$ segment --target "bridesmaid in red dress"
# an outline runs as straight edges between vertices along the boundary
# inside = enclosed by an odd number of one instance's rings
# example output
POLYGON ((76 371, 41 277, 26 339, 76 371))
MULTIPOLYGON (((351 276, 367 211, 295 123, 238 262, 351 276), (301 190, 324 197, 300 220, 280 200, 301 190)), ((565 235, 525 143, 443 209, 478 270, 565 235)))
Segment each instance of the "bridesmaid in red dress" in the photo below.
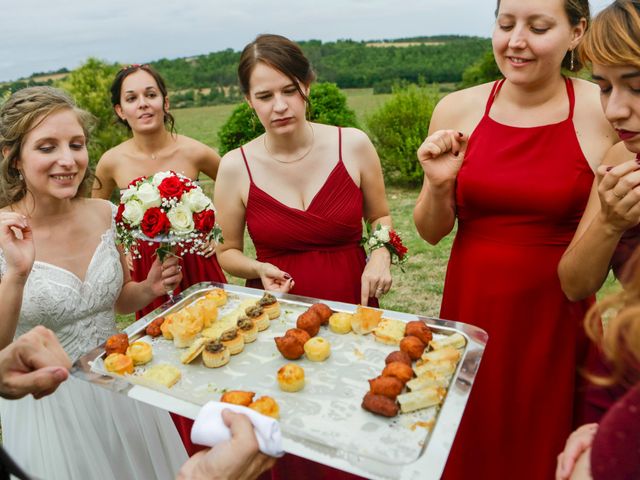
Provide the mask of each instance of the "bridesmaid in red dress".
MULTIPOLYGON (((368 137, 360 130, 310 123, 305 118, 309 90, 314 74, 308 61, 295 43, 276 35, 261 35, 243 50, 238 70, 241 86, 249 103, 267 132, 222 158, 214 199, 219 212, 218 219, 226 241, 217 247, 220 263, 229 273, 247 279, 250 286, 331 300, 365 304, 387 292, 391 285, 389 252, 384 248, 374 250, 367 262, 360 243, 363 217, 374 225, 391 223, 379 159, 368 137), (257 251, 257 260, 243 255, 243 235, 246 224, 257 251)), ((287 454, 272 470, 273 478, 328 479, 351 478, 355 476, 287 454)))
MULTIPOLYGON (((194 179, 198 179, 201 172, 215 180, 220 158, 213 149, 195 140, 175 133, 173 116, 168 112, 169 104, 166 86, 161 76, 148 65, 130 65, 119 71, 111 85, 111 100, 117 117, 132 133, 132 138, 107 151, 101 158, 96 167, 96 180, 93 192, 94 197, 110 199, 114 188, 125 189, 131 181, 141 176, 147 176, 162 171, 174 170, 194 179)), ((182 280, 176 293, 196 283, 205 281, 226 282, 225 276, 216 259, 213 244, 207 246, 204 255, 184 254, 182 258, 182 280)), ((142 258, 134 258, 131 266, 133 279, 137 281, 145 278, 155 258, 156 245, 141 242, 138 247, 142 258)), ((191 420, 172 415, 190 456, 197 451, 190 442, 191 420)), ((166 301, 167 296, 161 296, 135 314, 139 319, 166 301)))
POLYGON ((435 108, 428 137, 417 153, 426 176, 413 215, 420 235, 434 245, 459 222, 445 280, 441 317, 476 325, 488 331, 489 341, 443 476, 447 479, 540 479, 553 477, 556 457, 572 427, 577 362, 586 354, 587 345, 581 326, 589 301, 573 303, 564 296, 557 274, 558 263, 574 233, 587 201, 595 169, 614 138, 598 104, 598 88, 589 82, 562 77, 560 64, 577 71, 579 64, 572 53, 586 30, 589 9, 587 0, 501 0, 498 5, 492 48, 504 80, 449 94, 435 108))

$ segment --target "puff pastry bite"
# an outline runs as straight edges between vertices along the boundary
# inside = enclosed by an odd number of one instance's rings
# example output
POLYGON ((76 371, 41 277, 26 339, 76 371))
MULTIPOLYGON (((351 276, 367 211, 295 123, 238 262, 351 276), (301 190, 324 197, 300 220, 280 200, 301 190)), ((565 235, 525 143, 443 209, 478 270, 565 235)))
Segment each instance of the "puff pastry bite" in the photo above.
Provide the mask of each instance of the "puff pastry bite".
POLYGON ((107 356, 111 354, 116 353, 125 354, 129 344, 128 338, 127 334, 123 333, 111 335, 106 341, 105 344, 105 351, 107 356))
POLYGON ((397 400, 400 405, 401 412, 406 413, 440 404, 444 398, 446 391, 444 388, 438 387, 429 387, 424 389, 410 392, 404 394, 398 395, 397 400))
POLYGON ((330 343, 325 339, 321 337, 314 337, 307 341, 304 345, 304 351, 308 359, 315 362, 320 362, 326 360, 330 355, 330 343))
POLYGON ((179 369, 169 364, 158 364, 149 368, 143 373, 142 377, 154 383, 170 388, 181 379, 181 373, 179 369))
POLYGON ((389 319, 382 319, 373 331, 376 340, 387 345, 399 345, 405 335, 406 323, 399 320, 389 319))
POLYGON ((152 337, 156 337, 161 335, 162 334, 161 327, 164 321, 164 317, 159 317, 155 319, 146 327, 145 332, 148 335, 152 337))
POLYGON ((194 360, 203 352, 205 344, 209 340, 203 337, 199 337, 201 338, 196 339, 192 345, 183 353, 181 355, 180 359, 182 364, 189 364, 194 360))
POLYGON ((128 356, 121 353, 112 353, 105 358, 104 363, 105 369, 110 372, 122 375, 127 374, 133 373, 134 368, 133 364, 133 360, 128 356))
POLYGON ((332 332, 339 334, 348 334, 351 330, 351 319, 352 315, 348 313, 340 312, 336 312, 338 313, 333 313, 329 319, 329 327, 332 332))
POLYGON ((251 343, 257 339, 258 329, 257 325, 249 318, 245 316, 241 316, 237 321, 237 325, 239 333, 243 336, 244 343, 251 343))
POLYGON ((440 349, 426 352, 422 355, 422 359, 424 362, 433 361, 431 362, 446 360, 457 362, 461 356, 461 351, 451 346, 447 346, 440 349))
POLYGON ((208 341, 205 345, 204 349, 202 353, 204 365, 209 368, 217 368, 229 363, 230 355, 229 349, 220 342, 215 340, 213 341, 208 341))
POLYGON ((296 392, 302 389, 305 384, 305 374, 303 368, 295 364, 289 363, 280 368, 277 373, 277 379, 280 389, 286 392, 296 392))
POLYGON ((381 320, 382 311, 374 309, 368 307, 358 306, 356 313, 352 315, 351 323, 352 329, 355 333, 362 335, 370 333, 377 327, 381 320))
POLYGON ((257 305, 263 308, 263 309, 271 320, 275 319, 279 317, 281 312, 281 307, 275 296, 267 292, 265 292, 262 298, 258 300, 257 305))
POLYGON ((240 335, 237 328, 232 328, 227 330, 220 336, 220 340, 224 346, 228 348, 231 355, 239 354, 244 348, 244 340, 242 335, 240 335))
POLYGON ((126 355, 130 357, 133 361, 134 365, 142 365, 147 363, 151 360, 153 356, 152 347, 149 343, 142 341, 137 341, 129 345, 127 349, 126 355))
POLYGON ((248 407, 264 415, 277 419, 279 418, 279 406, 275 400, 271 397, 267 396, 263 396, 255 401, 248 405, 248 407))
POLYGON ((255 394, 254 392, 236 390, 232 390, 224 393, 220 398, 220 402, 228 403, 248 407, 253 401, 255 394))
POLYGON ((270 322, 269 317, 262 307, 256 305, 246 308, 245 312, 246 316, 253 320, 257 326, 259 332, 265 330, 270 327, 270 322))
POLYGON ((212 299, 215 303, 217 307, 224 306, 227 302, 227 292, 224 290, 219 288, 215 288, 209 292, 204 296, 207 298, 212 299))
POLYGON ((457 333, 448 336, 440 339, 434 339, 429 342, 429 346, 434 350, 440 349, 445 347, 450 346, 454 348, 462 348, 466 345, 466 341, 463 335, 457 333))
POLYGON ((432 372, 437 375, 444 376, 449 376, 454 373, 458 363, 450 360, 429 361, 425 361, 421 360, 415 363, 414 370, 417 376, 420 376, 427 372, 432 372))

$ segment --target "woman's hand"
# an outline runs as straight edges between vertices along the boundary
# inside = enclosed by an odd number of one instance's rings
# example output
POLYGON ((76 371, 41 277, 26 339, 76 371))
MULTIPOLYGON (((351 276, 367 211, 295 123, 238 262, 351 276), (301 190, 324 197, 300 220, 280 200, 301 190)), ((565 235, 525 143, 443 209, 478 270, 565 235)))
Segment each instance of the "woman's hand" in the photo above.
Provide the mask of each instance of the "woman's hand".
POLYGON ((215 254, 215 249, 217 245, 217 243, 215 240, 211 239, 211 240, 203 245, 201 249, 202 254, 205 258, 209 258, 215 254))
POLYGON ((164 295, 173 290, 178 286, 182 279, 181 267, 178 256, 170 255, 162 262, 156 257, 149 271, 146 281, 149 287, 156 297, 164 295))
POLYGON ((570 435, 567 440, 564 451, 558 455, 557 459, 556 480, 568 480, 571 476, 577 461, 585 451, 589 449, 591 446, 598 427, 597 423, 582 425, 570 435))
POLYGON ((217 480, 224 479, 253 480, 274 465, 275 459, 261 453, 258 449, 258 443, 256 439, 252 424, 246 416, 223 409, 222 417, 226 425, 231 429, 231 440, 219 444, 210 449, 198 452, 185 463, 178 474, 178 480, 217 480))
POLYGON ((370 297, 374 297, 379 298, 388 292, 392 284, 392 279, 390 270, 391 258, 389 251, 384 246, 371 252, 370 257, 364 270, 361 279, 361 305, 366 306, 370 297))
POLYGON ((260 263, 258 270, 261 281, 265 290, 275 291, 285 293, 289 292, 294 287, 295 283, 293 279, 288 273, 282 271, 275 266, 269 263, 260 263))
POLYGON ((601 165, 597 170, 598 188, 598 193, 601 205, 600 216, 603 222, 608 225, 617 233, 621 233, 637 225, 640 221, 640 166, 637 160, 631 160, 613 167, 601 165))
POLYGON ((33 266, 35 258, 35 249, 31 229, 25 216, 15 212, 0 212, 0 248, 2 248, 7 265, 7 271, 5 275, 13 274, 17 277, 26 280, 33 266))
POLYGON ((438 186, 444 185, 454 181, 462 164, 465 150, 468 137, 460 132, 452 130, 440 130, 427 137, 419 148, 417 154, 418 159, 424 171, 427 178, 433 186, 438 186))

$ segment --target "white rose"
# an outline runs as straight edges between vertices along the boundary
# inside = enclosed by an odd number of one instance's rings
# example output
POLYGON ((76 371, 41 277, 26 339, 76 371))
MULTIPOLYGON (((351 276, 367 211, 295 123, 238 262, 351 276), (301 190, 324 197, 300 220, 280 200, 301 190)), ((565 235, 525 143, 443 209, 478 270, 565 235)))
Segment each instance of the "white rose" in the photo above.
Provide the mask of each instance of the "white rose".
POLYGON ((145 209, 145 210, 152 207, 156 207, 160 206, 161 202, 161 198, 157 188, 149 183, 144 183, 139 186, 137 191, 136 196, 142 203, 145 209))
POLYGON ((193 216, 190 208, 182 203, 179 203, 168 211, 167 216, 171 224, 171 229, 178 234, 190 233, 194 228, 193 216))
POLYGON ((374 246, 378 243, 377 239, 373 236, 371 236, 368 241, 368 244, 373 247, 374 246))
POLYGON ((172 173, 168 171, 163 171, 165 172, 159 172, 155 174, 154 175, 152 181, 153 186, 157 187, 164 179, 173 175, 172 173))
POLYGON ((134 186, 130 186, 125 190, 121 191, 121 203, 125 203, 129 201, 130 199, 134 197, 137 192, 137 188, 134 186))
POLYGON ((200 212, 211 205, 211 200, 199 189, 193 189, 183 195, 181 200, 184 204, 190 208, 192 212, 200 212))
POLYGON ((380 241, 384 243, 388 243, 390 241, 390 237, 389 233, 390 227, 385 225, 382 225, 378 231, 376 232, 376 236, 380 241))
POLYGON ((127 220, 127 222, 133 226, 139 225, 143 217, 145 210, 141 202, 134 198, 125 203, 125 207, 123 213, 123 218, 127 220))

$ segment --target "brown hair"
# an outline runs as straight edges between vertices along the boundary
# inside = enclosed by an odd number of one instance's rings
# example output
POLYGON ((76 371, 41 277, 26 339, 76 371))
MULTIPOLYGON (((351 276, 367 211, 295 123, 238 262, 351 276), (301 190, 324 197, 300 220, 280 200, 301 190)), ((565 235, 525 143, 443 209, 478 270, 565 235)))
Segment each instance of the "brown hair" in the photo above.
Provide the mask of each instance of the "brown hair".
POLYGON ((299 84, 310 86, 316 76, 310 63, 298 45, 285 37, 273 34, 261 34, 252 42, 245 46, 241 54, 238 70, 238 75, 242 91, 245 95, 249 95, 251 74, 258 63, 263 63, 279 71, 285 75, 295 84, 298 91, 308 105, 309 100, 302 90, 299 84))
MULTIPOLYGON (((588 28, 590 21, 590 9, 588 0, 564 0, 564 9, 571 26, 575 27, 580 23, 581 19, 585 18, 588 28)), ((575 72, 577 72, 582 69, 583 65, 579 55, 574 54, 573 69, 571 67, 571 60, 572 52, 568 51, 562 61, 562 68, 575 72)), ((497 5, 495 15, 497 16, 501 1, 497 0, 497 5)))
MULTIPOLYGON (((163 104, 164 124, 169 125, 171 133, 175 133, 175 119, 169 111, 165 110, 165 102, 168 96, 168 91, 164 80, 160 74, 148 64, 134 64, 123 67, 116 75, 110 88, 112 106, 120 105, 121 101, 122 85, 125 79, 130 75, 141 70, 146 72, 153 77, 162 95, 163 104)), ((117 121, 121 123, 131 130, 129 123, 116 115, 117 121)))
POLYGON ((623 291, 605 298, 591 308, 586 317, 585 326, 589 337, 601 347, 611 366, 611 375, 607 377, 600 377, 590 376, 591 380, 600 385, 611 385, 619 383, 630 387, 640 381, 640 249, 637 249, 628 262, 635 267, 631 279, 623 291), (609 312, 614 312, 604 328, 602 317, 609 312))
POLYGON ((611 66, 624 65, 632 65, 640 68, 640 1, 622 0, 617 0, 600 12, 595 18, 580 47, 580 58, 585 63, 594 63, 611 66))
MULTIPOLYGON (((0 109, 0 208, 16 203, 25 197, 27 193, 26 184, 16 166, 26 135, 35 128, 48 116, 62 110, 69 109, 75 113, 79 123, 82 126, 87 143, 89 139, 91 126, 94 122, 94 118, 90 113, 78 108, 69 95, 59 89, 46 86, 39 86, 21 89, 10 96, 0 109)), ((88 166, 76 196, 85 196, 90 192, 94 177, 88 166)))

